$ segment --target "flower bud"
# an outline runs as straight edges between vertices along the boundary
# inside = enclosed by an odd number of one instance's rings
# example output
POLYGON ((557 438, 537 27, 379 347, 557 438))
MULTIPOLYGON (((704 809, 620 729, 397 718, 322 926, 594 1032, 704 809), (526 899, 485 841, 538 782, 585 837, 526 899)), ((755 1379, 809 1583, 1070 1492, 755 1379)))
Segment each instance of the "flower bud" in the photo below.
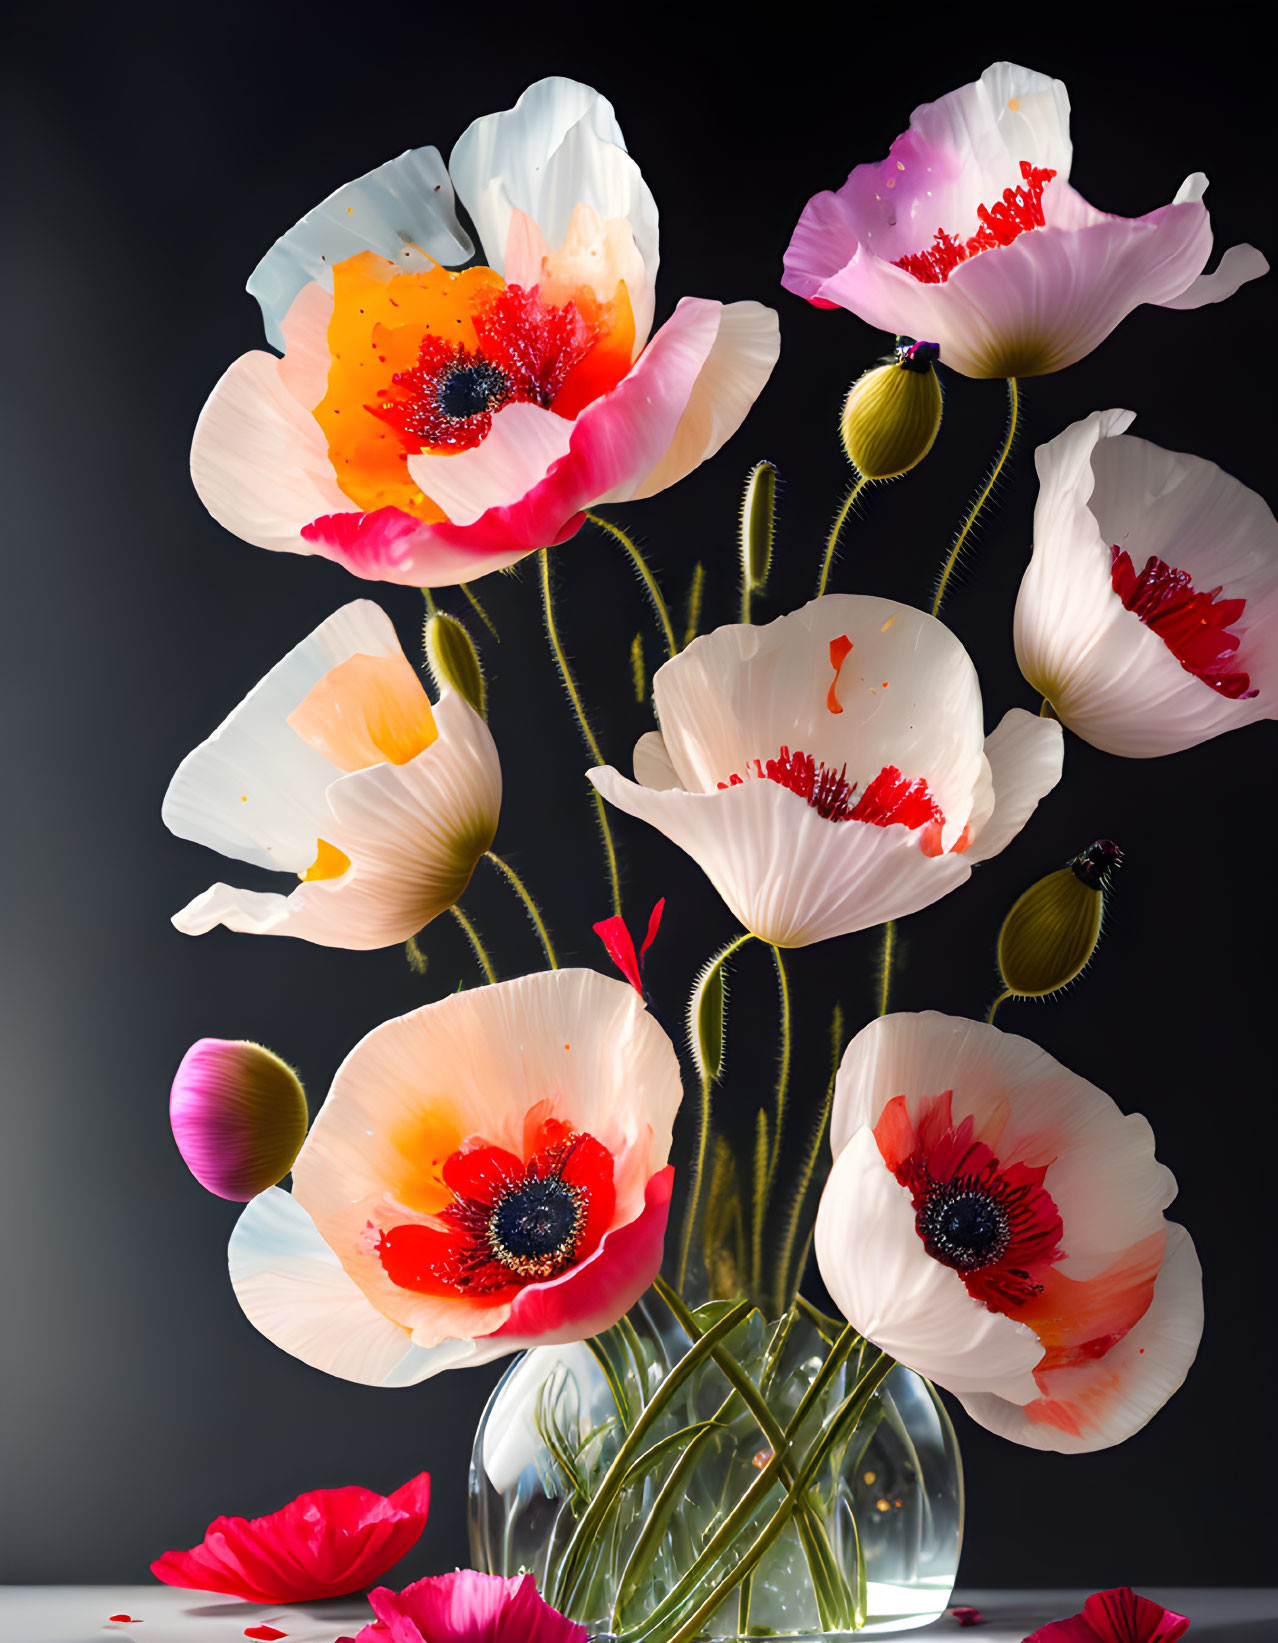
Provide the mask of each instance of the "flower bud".
POLYGON ((845 451, 860 475, 869 481, 898 477, 915 467, 928 453, 939 429, 942 415, 942 392, 934 367, 940 349, 932 342, 899 345, 895 360, 866 371, 851 388, 843 408, 840 429, 845 451))
POLYGON ((229 1200, 246 1202, 280 1181, 291 1168, 306 1135, 307 1109, 304 1090, 295 1072, 271 1051, 255 1043, 203 1038, 185 1053, 173 1082, 170 1100, 170 1121, 178 1149, 195 1178, 212 1193, 229 1200))
POLYGON ((690 1049, 699 1074, 704 1081, 713 1082, 719 1078, 723 1062, 726 991, 723 972, 723 953, 708 962, 695 982, 688 1008, 688 1028, 690 1049))
POLYGON ((1006 917, 998 939, 997 962, 1005 989, 1016 997, 1043 997, 1065 988, 1083 971, 1095 951, 1102 929, 1106 894, 1113 873, 1123 860, 1123 852, 1111 841, 1100 839, 1065 867, 1046 876, 1021 895, 1006 917))
POLYGON ((763 461, 755 465, 747 479, 742 506, 740 533, 740 550, 744 583, 751 591, 760 589, 765 585, 769 574, 773 547, 776 479, 776 468, 771 462, 763 461))
POLYGON ((423 636, 428 668, 437 690, 451 689, 459 695, 482 717, 486 718, 486 685, 477 650, 466 627, 458 620, 444 611, 437 610, 428 616, 424 625, 423 636))

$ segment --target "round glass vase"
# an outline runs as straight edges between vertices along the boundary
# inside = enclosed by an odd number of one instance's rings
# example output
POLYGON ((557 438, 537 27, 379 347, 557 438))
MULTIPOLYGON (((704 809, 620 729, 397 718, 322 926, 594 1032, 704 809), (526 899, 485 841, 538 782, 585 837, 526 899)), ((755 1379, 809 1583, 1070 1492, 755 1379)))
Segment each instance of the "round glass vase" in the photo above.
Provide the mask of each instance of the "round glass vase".
POLYGON ((598 1638, 633 1643, 731 1643, 750 1636, 805 1640, 904 1630, 936 1619, 948 1605, 958 1563, 963 1521, 963 1476, 953 1427, 931 1384, 800 1302, 776 1324, 743 1303, 712 1302, 682 1317, 651 1295, 620 1324, 592 1342, 535 1348, 516 1359, 491 1396, 477 1432, 470 1474, 470 1539, 476 1567, 507 1576, 530 1571, 547 1600, 598 1638))

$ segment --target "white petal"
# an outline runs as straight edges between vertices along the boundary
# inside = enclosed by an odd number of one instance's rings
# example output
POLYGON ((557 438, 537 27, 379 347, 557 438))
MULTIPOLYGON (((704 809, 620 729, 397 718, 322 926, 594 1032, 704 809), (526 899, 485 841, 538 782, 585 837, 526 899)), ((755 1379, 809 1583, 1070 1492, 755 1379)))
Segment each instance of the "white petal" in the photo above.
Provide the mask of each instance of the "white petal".
POLYGON ((1169 1223, 1167 1249, 1149 1308, 1127 1335, 1103 1356, 1072 1367, 1048 1371, 1039 1377, 1043 1397, 1022 1406, 990 1393, 958 1393, 968 1414, 983 1426, 1023 1445, 1066 1453, 1084 1453, 1118 1444, 1140 1431, 1182 1384, 1196 1355, 1203 1327, 1202 1275, 1193 1243, 1182 1227, 1169 1223))
POLYGON ((475 250, 455 216, 453 186, 438 150, 432 146, 408 151, 336 190, 281 237, 258 264, 246 285, 261 306, 269 342, 284 349, 283 320, 301 288, 312 280, 332 291, 332 265, 368 249, 388 258, 402 257, 406 247, 417 247, 435 261, 451 267, 467 261, 475 250))
POLYGON ((699 864, 739 921, 762 939, 784 947, 802 946, 898 918, 932 903, 965 881, 971 872, 964 854, 923 855, 919 834, 901 826, 880 827, 855 821, 829 822, 797 795, 768 780, 755 780, 715 793, 686 792, 681 788, 658 790, 627 781, 613 767, 599 767, 586 774, 607 801, 657 828, 699 864))
POLYGON ((646 336, 652 318, 651 295, 658 264, 658 224, 656 204, 635 162, 629 157, 610 103, 589 87, 559 76, 537 81, 523 93, 514 108, 476 120, 453 148, 449 165, 460 196, 469 211, 491 266, 504 273, 513 212, 517 210, 533 220, 553 252, 565 243, 577 205, 588 205, 603 223, 619 218, 628 222, 647 272, 647 287, 630 293, 639 336, 646 336))
POLYGON ((819 759, 864 789, 885 766, 895 766, 909 779, 924 778, 946 818, 943 840, 946 850, 956 843, 967 822, 984 765, 980 686, 966 650, 943 623, 906 605, 868 596, 828 595, 766 625, 730 624, 699 638, 655 673, 652 690, 667 749, 685 787, 710 793, 734 774, 746 775, 754 760, 775 758, 783 745, 819 759), (828 646, 843 635, 854 645, 841 667, 836 692, 839 714, 830 710, 830 690, 836 679, 828 646))
POLYGON ((988 859, 1002 851, 1024 827, 1043 796, 1058 784, 1063 769, 1064 743, 1060 724, 1015 707, 1009 711, 986 740, 985 751, 990 764, 994 794, 994 809, 981 827, 967 853, 973 863, 988 859))
POLYGON ((648 732, 639 739, 634 750, 633 763, 635 780, 643 786, 658 790, 676 788, 681 785, 660 732, 648 732))
POLYGON ((310 554, 316 550, 299 536, 303 526, 328 513, 349 511, 354 506, 336 484, 325 438, 318 422, 286 385, 283 362, 264 352, 251 352, 235 361, 215 386, 198 419, 190 453, 191 477, 203 504, 218 522, 248 543, 271 550, 310 554))
POLYGON ((1241 244, 1227 248, 1214 272, 1200 274, 1186 289, 1174 297, 1162 300, 1161 306, 1172 309, 1189 310, 1230 298, 1242 285, 1268 273, 1270 265, 1261 252, 1249 244, 1241 244))
MULTIPOLYGON (((442 1147, 454 1150, 472 1136, 523 1155, 524 1118, 537 1104, 602 1142, 616 1159, 617 1226, 642 1213, 648 1179, 665 1165, 682 1090, 676 1054, 668 1038, 629 985, 586 970, 557 970, 457 993, 374 1029, 346 1058, 293 1168, 294 1191, 353 1277, 382 1310, 419 1332, 449 1334, 448 1315, 473 1316, 476 1303, 433 1299, 393 1286, 371 1246, 366 1229, 428 1221, 447 1198, 431 1173, 431 1160, 442 1147)), ((508 1302, 478 1333, 499 1329, 511 1307, 508 1302)), ((511 1351, 509 1340, 494 1352, 511 1351)))
POLYGON ((300 1204, 289 1193, 273 1187, 250 1202, 235 1226, 228 1253, 232 1286, 249 1322, 274 1344, 314 1368, 367 1386, 411 1386, 442 1370, 468 1361, 473 1355, 469 1342, 457 1342, 429 1351, 413 1345, 408 1331, 378 1312, 349 1277, 300 1204))
POLYGON ((506 506, 519 500, 545 477, 552 465, 568 453, 574 422, 531 403, 515 403, 504 408, 494 417, 488 434, 477 446, 449 455, 422 454, 408 457, 408 470, 423 492, 443 508, 455 525, 472 525, 488 508, 506 506))
POLYGON ((328 811, 326 793, 338 769, 287 725, 287 718, 329 670, 356 654, 394 657, 402 654, 392 623, 373 601, 356 600, 338 610, 276 664, 212 734, 183 760, 170 784, 162 805, 162 820, 173 834, 255 865, 302 873, 311 866, 328 811))
POLYGON ((716 339, 701 371, 668 451, 635 492, 635 498, 650 496, 675 484, 716 452, 736 432, 769 379, 781 347, 777 313, 755 302, 740 302, 724 306, 716 339))
POLYGON ((870 1022, 850 1043, 838 1071, 831 1121, 831 1144, 836 1153, 863 1127, 874 1128, 889 1102, 904 1094, 910 1104, 951 1090, 954 1124, 971 1115, 977 1137, 1001 1159, 1048 1167, 1045 1184, 1065 1223, 1059 1271, 1076 1281, 1092 1278, 1131 1246, 1162 1229, 1162 1211, 1175 1195, 1175 1179, 1154 1157, 1152 1132, 1144 1117, 1124 1115, 1108 1095, 1062 1065, 1031 1041, 993 1026, 933 1012, 893 1014, 870 1022))
POLYGON ((871 1131, 862 1127, 851 1138, 834 1161, 821 1198, 815 1226, 815 1252, 823 1281, 847 1320, 867 1338, 902 1363, 951 1390, 965 1393, 998 1390, 1000 1396, 1020 1403, 1038 1395, 1031 1371, 1044 1352, 1035 1332, 972 1299, 957 1272, 930 1257, 918 1235, 910 1193, 888 1172, 871 1131))
POLYGON ((1278 711, 1278 525, 1261 499, 1211 464, 1120 436, 1133 418, 1130 412, 1093 413, 1036 452, 1041 489, 1035 513, 1034 551, 1017 599, 1014 629, 1018 661, 1027 679, 1048 698, 1064 723, 1094 745, 1126 756, 1145 757, 1171 752, 1278 711), (1223 596, 1247 597, 1235 666, 1252 674, 1258 697, 1232 701, 1186 670, 1158 634, 1125 608, 1112 586, 1110 544, 1128 551, 1138 569, 1151 553, 1190 573, 1202 592, 1223 584, 1223 596))
POLYGON ((479 857, 491 845, 500 811, 501 773, 495 745, 484 721, 457 694, 446 692, 434 710, 439 737, 407 764, 380 764, 333 779, 324 792, 325 810, 313 829, 308 867, 320 836, 349 856, 350 866, 340 877, 301 882, 287 897, 215 886, 174 918, 176 926, 197 935, 219 923, 245 933, 286 935, 345 949, 370 949, 403 942, 460 899, 479 857))
POLYGON ((278 364, 278 378, 304 410, 312 411, 325 396, 328 376, 332 361, 328 343, 328 330, 334 306, 332 294, 316 282, 302 287, 282 322, 285 356, 278 364))

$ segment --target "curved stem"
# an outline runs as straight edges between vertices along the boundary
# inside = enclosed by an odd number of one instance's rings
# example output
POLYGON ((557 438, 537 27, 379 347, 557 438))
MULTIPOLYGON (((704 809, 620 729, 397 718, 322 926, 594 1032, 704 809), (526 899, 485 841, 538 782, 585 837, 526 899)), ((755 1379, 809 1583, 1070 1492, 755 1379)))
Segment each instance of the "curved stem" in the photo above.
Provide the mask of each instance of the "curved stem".
POLYGON ((931 608, 931 615, 938 616, 950 577, 958 561, 963 546, 984 506, 988 500, 1005 466, 1013 444, 1019 420, 1019 392, 1017 378, 1010 377, 1006 379, 1009 401, 1008 417, 1004 441, 986 482, 972 506, 956 538, 942 569, 931 608))
POLYGON ((459 906, 455 904, 450 910, 453 916, 465 933, 474 952, 484 972, 488 983, 493 983, 498 980, 488 954, 474 926, 459 906))
POLYGON ((893 966, 896 942, 896 921, 890 920, 884 925, 880 957, 880 990, 878 1016, 882 1017, 888 1013, 893 966))
POLYGON ((700 621, 704 590, 705 573, 703 564, 699 561, 695 566, 687 597, 685 629, 683 643, 685 648, 697 637, 700 621))
POLYGON ((485 608, 468 584, 462 583, 459 588, 481 620, 491 633, 494 639, 500 642, 500 637, 495 625, 489 616, 485 608))
POLYGON ((985 1019, 987 1023, 993 1024, 996 1013, 1001 1004, 1014 995, 1012 989, 1007 989, 994 999, 987 1012, 985 1019))
MULTIPOLYGON (((548 549, 542 548, 538 554, 545 629, 562 681, 588 749, 596 766, 605 762, 585 712, 578 689, 560 639, 554 613, 553 596, 548 549)), ((604 800, 592 787, 591 792, 607 861, 613 911, 618 916, 621 912, 620 884, 616 854, 604 800)))
POLYGON ((771 1201, 772 1192, 779 1164, 783 1125, 785 1119, 790 1077, 792 1041, 792 1016, 789 984, 780 948, 770 943, 777 977, 780 1012, 780 1049, 774 1099, 774 1131, 765 1188, 765 1212, 771 1201))
POLYGON ((485 854, 487 859, 495 865, 522 901, 535 927, 549 966, 552 970, 559 967, 553 944, 539 907, 520 877, 510 865, 494 851, 488 850, 485 854))
POLYGON ((868 482, 864 477, 859 475, 851 487, 836 517, 828 537, 817 587, 817 598, 825 594, 840 534, 848 516, 858 496, 868 482))
MULTIPOLYGON (((704 1186, 704 1177, 710 1139, 713 1079, 703 1074, 700 1080, 700 1096, 698 1114, 698 1135, 691 1187, 684 1211, 677 1271, 677 1286, 681 1291, 685 1282, 692 1241, 704 1186)), ((754 937, 747 932, 726 945, 709 965, 703 986, 707 984, 732 954, 754 937)), ((691 1024, 694 1034, 697 1026, 694 1020, 691 1024)))
POLYGON ((586 518, 610 535, 623 546, 645 585, 655 613, 662 628, 668 656, 673 658, 678 648, 668 610, 656 580, 641 551, 626 532, 603 516, 587 511, 586 518))
POLYGON ((421 590, 426 608, 428 613, 432 615, 436 613, 438 608, 434 598, 432 589, 428 587, 422 587, 421 590))
POLYGON ((818 1119, 812 1131, 802 1166, 783 1225, 778 1262, 778 1307, 794 1305, 807 1261, 791 1274, 794 1249, 801 1217, 824 1143, 831 1111, 835 1084, 842 1046, 843 1020, 841 1005, 836 1004, 831 1018, 831 1070, 818 1119))

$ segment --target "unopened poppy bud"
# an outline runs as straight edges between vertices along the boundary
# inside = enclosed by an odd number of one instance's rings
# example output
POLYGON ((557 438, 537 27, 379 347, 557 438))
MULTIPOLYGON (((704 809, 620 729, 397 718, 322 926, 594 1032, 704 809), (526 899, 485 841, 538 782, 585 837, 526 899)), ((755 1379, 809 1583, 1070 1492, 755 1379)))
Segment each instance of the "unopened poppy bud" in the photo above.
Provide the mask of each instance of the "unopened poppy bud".
POLYGON ((865 372, 851 388, 843 407, 840 429, 845 451, 860 475, 867 480, 891 479, 910 471, 928 454, 940 427, 943 405, 941 388, 934 367, 940 349, 932 342, 916 342, 898 347, 895 359, 865 372))
POLYGON ((307 1108, 303 1087, 294 1070, 268 1049, 251 1042, 204 1038, 192 1045, 183 1058, 172 1083, 169 1118, 178 1149, 195 1178, 213 1194, 244 1203, 276 1184, 290 1171, 307 1131, 307 1108))
POLYGON ((486 685, 477 650, 465 625, 447 613, 437 610, 427 617, 423 632, 427 664, 437 691, 451 689, 459 695, 482 717, 486 717, 486 685))
POLYGON ((1083 971, 1095 951, 1102 929, 1106 896, 1113 873, 1123 860, 1123 852, 1111 841, 1100 839, 1067 865, 1037 882, 1016 901, 1005 920, 998 939, 997 962, 1004 986, 1012 996, 1043 997, 1065 988, 1083 971))
POLYGON ((776 480, 776 468, 771 462, 760 461, 751 471, 747 479, 742 505, 740 543, 743 578, 747 587, 753 590, 762 589, 768 579, 773 547, 776 480))
POLYGON ((688 1007, 688 1029, 690 1049, 699 1074, 704 1081, 712 1083, 720 1077, 723 1060, 726 990, 723 972, 723 955, 719 954, 706 965, 695 982, 688 1007))

